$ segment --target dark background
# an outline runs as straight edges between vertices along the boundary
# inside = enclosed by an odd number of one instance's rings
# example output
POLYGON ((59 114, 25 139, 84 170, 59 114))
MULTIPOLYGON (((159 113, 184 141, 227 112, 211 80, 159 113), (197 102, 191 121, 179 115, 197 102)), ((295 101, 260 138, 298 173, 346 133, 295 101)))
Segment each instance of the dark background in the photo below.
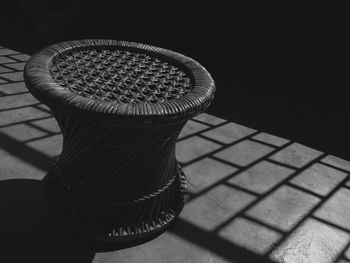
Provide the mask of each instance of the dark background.
POLYGON ((346 76, 344 51, 346 32, 343 28, 344 22, 342 16, 325 7, 320 10, 318 5, 310 8, 303 6, 259 6, 255 5, 245 6, 218 4, 214 1, 191 6, 180 2, 164 2, 160 5, 130 1, 96 1, 90 4, 82 1, 58 1, 25 0, 3 2, 0 19, 1 25, 0 45, 30 54, 52 43, 67 40, 87 38, 106 38, 135 41, 171 49, 192 57, 206 67, 216 81, 217 89, 216 98, 207 112, 231 121, 296 141, 312 147, 350 160, 349 140, 348 96, 345 89, 349 86, 346 76))

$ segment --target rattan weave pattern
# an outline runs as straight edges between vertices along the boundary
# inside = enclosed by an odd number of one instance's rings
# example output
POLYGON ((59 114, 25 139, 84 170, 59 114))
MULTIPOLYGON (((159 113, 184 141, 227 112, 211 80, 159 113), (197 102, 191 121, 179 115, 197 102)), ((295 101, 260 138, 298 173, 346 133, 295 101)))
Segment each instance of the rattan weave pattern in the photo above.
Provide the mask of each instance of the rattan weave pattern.
POLYGON ((48 106, 58 123, 63 135, 63 144, 62 151, 58 160, 44 178, 47 199, 54 214, 80 235, 99 241, 121 243, 153 237, 166 229, 180 213, 186 200, 186 184, 185 175, 177 161, 175 149, 177 138, 188 119, 204 111, 214 99, 215 83, 204 67, 192 59, 174 51, 134 42, 111 40, 89 39, 88 40, 68 41, 52 45, 34 54, 25 66, 24 77, 27 86, 32 95, 48 106))
MULTIPOLYGON (((25 66, 24 77, 27 87, 36 98, 47 105, 65 112, 70 115, 92 119, 97 122, 118 125, 136 125, 140 123, 154 125, 179 122, 192 117, 206 109, 213 100, 215 91, 215 83, 206 69, 197 62, 189 57, 173 51, 145 44, 125 41, 97 39, 88 39, 84 40, 68 41, 52 45, 34 54, 25 66), (80 88, 73 92, 74 87, 68 88, 60 83, 67 81, 56 79, 61 71, 55 72, 55 59, 60 59, 60 55, 78 53, 85 50, 94 50, 102 55, 103 50, 117 51, 126 51, 130 53, 145 54, 155 61, 161 61, 160 65, 170 65, 169 69, 160 76, 149 75, 161 80, 168 77, 167 71, 171 76, 171 70, 175 71, 175 76, 183 78, 184 84, 182 89, 169 83, 163 82, 168 88, 158 94, 156 90, 150 94, 142 94, 142 87, 140 87, 141 97, 136 100, 137 93, 130 95, 133 88, 129 87, 125 89, 112 87, 112 88, 101 85, 99 90, 88 91, 93 94, 78 95, 80 88), (149 103, 139 103, 142 98, 149 99, 149 103), (105 94, 99 94, 106 89, 105 94), (121 97, 118 92, 123 93, 121 97), (183 72, 187 75, 182 76, 183 72), (130 102, 122 102, 126 100, 130 102)), ((67 79, 79 86, 79 81, 74 82, 66 71, 67 79)), ((153 86, 149 84, 148 88, 152 90, 153 86)), ((105 75, 109 72, 105 67, 105 75)))
POLYGON ((109 48, 90 49, 70 50, 60 54, 53 59, 50 72, 54 80, 62 86, 79 95, 96 100, 100 100, 109 102, 114 101, 121 103, 155 103, 178 98, 188 93, 193 87, 189 76, 179 68, 155 57, 150 56, 146 54, 127 51, 109 48))

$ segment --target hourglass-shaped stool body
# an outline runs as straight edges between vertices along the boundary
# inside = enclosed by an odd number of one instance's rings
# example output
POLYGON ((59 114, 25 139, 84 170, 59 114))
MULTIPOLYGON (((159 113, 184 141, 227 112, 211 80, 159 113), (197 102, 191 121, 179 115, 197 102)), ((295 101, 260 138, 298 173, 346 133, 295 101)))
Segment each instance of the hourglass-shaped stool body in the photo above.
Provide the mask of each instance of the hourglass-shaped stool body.
POLYGON ((64 42, 50 46, 33 55, 25 66, 25 82, 30 92, 39 100, 48 106, 60 126, 63 136, 63 148, 60 156, 43 180, 50 209, 59 218, 81 235, 98 241, 117 242, 137 240, 161 233, 178 215, 182 209, 185 201, 185 176, 175 158, 175 148, 177 137, 187 121, 207 108, 212 101, 215 90, 214 82, 205 68, 191 58, 172 51, 152 46, 132 42, 109 40, 82 40, 64 42))

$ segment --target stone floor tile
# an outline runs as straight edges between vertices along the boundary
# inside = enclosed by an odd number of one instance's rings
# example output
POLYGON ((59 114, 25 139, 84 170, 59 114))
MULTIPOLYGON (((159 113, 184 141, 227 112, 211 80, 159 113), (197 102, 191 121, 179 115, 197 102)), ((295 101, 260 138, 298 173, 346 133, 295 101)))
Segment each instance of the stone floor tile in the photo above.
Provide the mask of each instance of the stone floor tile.
POLYGON ((166 233, 149 242, 138 246, 116 251, 101 253, 96 253, 95 257, 92 263, 110 263, 114 262, 121 263, 180 263, 201 263, 205 262, 220 263, 231 263, 231 261, 225 259, 213 253, 209 250, 196 245, 195 243, 186 240, 173 234, 166 233))
POLYGON ((1 50, 0 48, 0 56, 12 55, 13 54, 18 54, 19 52, 6 48, 2 48, 1 50))
POLYGON ((192 186, 191 191, 198 192, 212 185, 236 171, 238 169, 233 167, 215 160, 208 158, 204 158, 204 159, 191 164, 187 166, 183 169, 186 175, 187 180, 188 184, 192 186))
POLYGON ((245 166, 268 154, 269 153, 274 150, 274 148, 251 141, 245 140, 227 148, 215 154, 214 156, 221 159, 232 163, 238 165, 245 166))
POLYGON ((0 125, 1 126, 6 125, 10 125, 13 123, 18 123, 24 121, 36 119, 50 116, 51 115, 41 110, 36 109, 32 107, 25 107, 27 108, 23 108, 11 110, 7 110, 3 112, 1 112, 0 125))
POLYGON ((24 67, 26 63, 24 62, 18 62, 20 63, 15 63, 5 64, 5 66, 6 66, 13 69, 21 71, 25 70, 24 69, 24 67))
POLYGON ((281 237, 281 234, 275 231, 263 226, 246 219, 240 218, 235 218, 233 222, 228 225, 219 232, 219 236, 223 238, 228 240, 234 244, 245 248, 258 254, 264 255, 281 237))
POLYGON ((176 144, 176 157, 179 162, 187 162, 202 156, 216 150, 221 147, 220 145, 196 136, 181 141, 176 144))
POLYGON ((195 133, 203 130, 209 127, 209 126, 202 124, 199 123, 191 120, 189 120, 184 127, 179 135, 179 139, 184 137, 195 133))
POLYGON ((346 183, 346 186, 350 188, 350 181, 349 179, 346 183))
POLYGON ((13 71, 12 69, 1 66, 0 67, 0 73, 14 72, 13 71))
POLYGON ((289 140, 269 134, 262 132, 252 137, 253 139, 268 143, 275 146, 282 146, 289 142, 289 140))
POLYGON ((0 56, 0 64, 8 63, 15 62, 16 62, 16 61, 10 58, 6 57, 4 57, 0 56))
POLYGON ((41 103, 42 104, 38 104, 36 107, 43 110, 43 111, 50 112, 51 112, 50 108, 46 105, 41 103))
POLYGON ((202 133, 202 135, 218 141, 224 143, 231 143, 243 138, 255 132, 256 131, 252 129, 238 124, 233 123, 229 123, 213 129, 206 132, 202 133))
POLYGON ((282 186, 250 209, 245 213, 248 215, 260 221, 277 228, 286 231, 290 230, 293 226, 306 216, 313 207, 319 203, 320 199, 316 197, 293 188, 288 186, 282 186))
POLYGON ((30 56, 25 54, 20 54, 16 55, 11 55, 11 57, 21 61, 25 61, 29 60, 30 56))
POLYGON ((52 158, 59 156, 61 152, 62 148, 63 138, 61 134, 57 135, 55 135, 41 139, 36 140, 26 143, 26 145, 52 158))
POLYGON ((53 133, 57 133, 61 132, 57 122, 53 116, 52 118, 49 118, 35 121, 29 122, 32 124, 48 131, 53 133))
POLYGON ((265 161, 262 161, 248 169, 236 175, 228 181, 233 184, 260 194, 262 194, 268 191, 273 187, 278 184, 285 179, 295 171, 285 167, 280 166, 276 164, 265 161))
POLYGON ((16 83, 9 83, 0 85, 0 92, 5 93, 3 94, 9 95, 13 94, 26 92, 29 94, 28 90, 25 85, 24 82, 18 82, 16 83))
POLYGON ((344 255, 344 257, 349 260, 350 260, 350 247, 349 247, 345 250, 344 255))
POLYGON ((0 74, 0 77, 4 78, 11 81, 23 81, 23 72, 14 72, 10 73, 4 73, 0 74))
POLYGON ((41 180, 46 172, 32 165, 30 162, 26 162, 14 155, 12 155, 0 147, 0 180, 21 179, 34 179, 41 180))
POLYGON ((10 110, 13 108, 19 107, 23 107, 38 103, 38 102, 31 94, 27 93, 23 94, 21 94, 9 96, 1 97, 0 100, 0 111, 5 110, 10 110))
POLYGON ((48 134, 40 130, 34 128, 26 124, 18 124, 16 125, 12 125, 7 127, 1 128, 0 127, 0 132, 18 141, 24 141, 42 137, 47 135, 48 134))
POLYGON ((337 167, 343 169, 347 171, 350 171, 350 162, 332 155, 328 155, 320 161, 331 165, 335 167, 337 167))
POLYGON ((349 233, 344 232, 329 225, 325 224, 313 219, 309 218, 299 227, 277 248, 272 252, 270 258, 277 262, 284 263, 333 263, 338 256, 348 243, 350 239, 349 233))
POLYGON ((198 197, 188 203, 180 215, 180 218, 192 223, 201 228, 205 230, 213 230, 221 224, 226 220, 233 216, 243 209, 248 205, 255 200, 255 197, 243 192, 224 185, 220 185, 209 191, 204 195, 198 197))
POLYGON ((213 125, 217 125, 222 123, 226 121, 225 120, 214 116, 206 113, 202 113, 194 117, 193 119, 201 121, 205 123, 207 123, 213 125))
POLYGON ((347 175, 347 174, 338 170, 319 163, 316 163, 302 172, 291 180, 291 184, 292 183, 308 190, 316 193, 322 195, 326 195, 338 185, 347 175))
POLYGON ((281 163, 290 165, 298 168, 302 167, 310 162, 322 154, 322 152, 313 149, 297 143, 294 143, 289 146, 283 149, 272 156, 269 158, 271 159, 281 163))
MULTIPOLYGON (((8 83, 7 82, 7 81, 3 79, 0 78, 0 84, 8 83)), ((0 96, 1 94, 1 89, 0 91, 0 96)))
POLYGON ((350 190, 343 188, 341 188, 328 199, 314 214, 315 216, 346 229, 350 230, 350 190))

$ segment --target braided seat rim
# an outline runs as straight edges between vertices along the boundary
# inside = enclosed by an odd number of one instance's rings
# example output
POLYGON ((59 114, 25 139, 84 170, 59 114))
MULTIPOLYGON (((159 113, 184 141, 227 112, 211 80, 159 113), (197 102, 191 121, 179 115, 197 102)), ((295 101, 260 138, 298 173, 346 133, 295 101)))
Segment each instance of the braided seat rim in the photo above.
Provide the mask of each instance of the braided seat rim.
POLYGON ((169 50, 150 45, 127 41, 96 39, 87 39, 83 40, 67 41, 52 45, 43 49, 32 56, 25 66, 24 77, 26 85, 32 94, 40 101, 54 107, 59 107, 72 113, 78 113, 81 115, 101 115, 110 120, 116 121, 134 120, 139 119, 152 122, 173 121, 181 120, 189 118, 205 110, 212 102, 216 88, 215 83, 208 71, 196 61, 182 54, 169 50), (192 90, 179 98, 159 103, 143 103, 135 104, 101 101, 88 98, 78 95, 59 85, 52 77, 49 70, 53 58, 61 53, 74 49, 94 46, 99 47, 119 47, 128 50, 135 50, 174 62, 191 75, 193 86, 192 90), (116 116, 117 114, 118 118, 112 118, 116 116))

